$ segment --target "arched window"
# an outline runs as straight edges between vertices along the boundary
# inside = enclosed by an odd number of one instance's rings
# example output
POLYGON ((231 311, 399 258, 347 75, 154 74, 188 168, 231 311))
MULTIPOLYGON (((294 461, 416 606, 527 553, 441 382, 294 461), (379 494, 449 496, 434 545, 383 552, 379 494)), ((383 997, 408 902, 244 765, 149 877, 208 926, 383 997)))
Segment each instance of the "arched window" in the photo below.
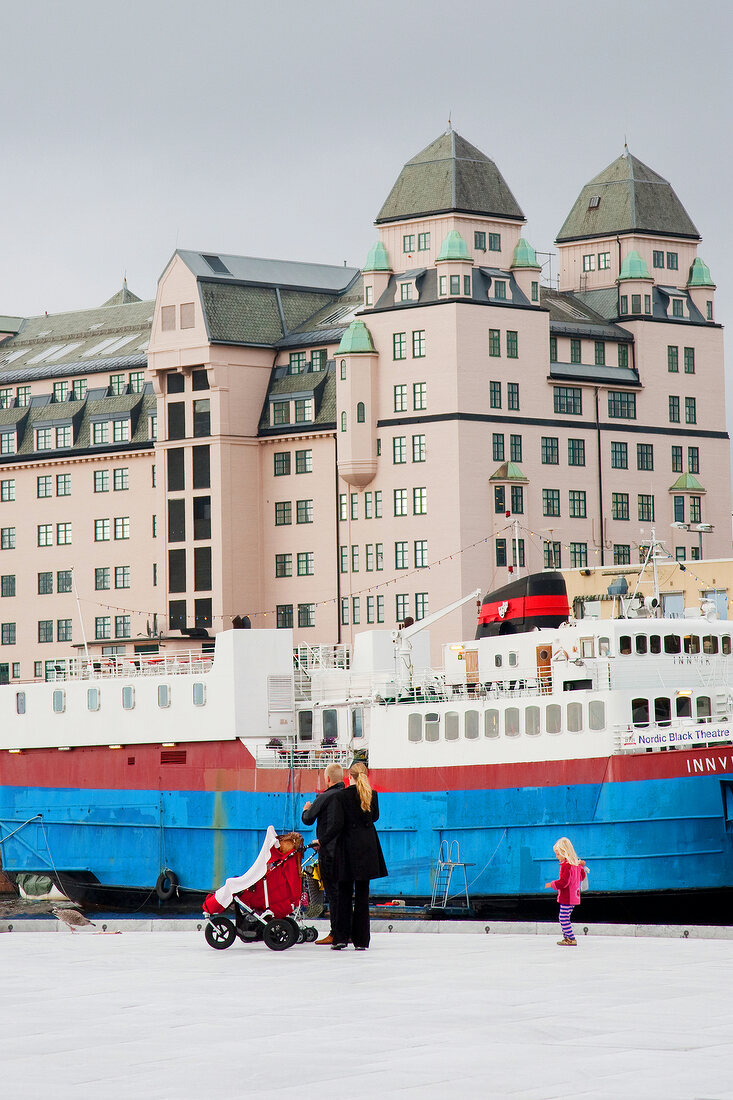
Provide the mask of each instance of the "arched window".
POLYGON ((357 405, 357 423, 365 423, 365 406, 363 402, 359 402, 357 405))
POLYGON ((347 427, 347 415, 345 411, 341 415, 341 431, 346 433, 347 427))
POLYGON ((340 376, 341 380, 346 380, 346 361, 341 359, 340 364, 340 376))

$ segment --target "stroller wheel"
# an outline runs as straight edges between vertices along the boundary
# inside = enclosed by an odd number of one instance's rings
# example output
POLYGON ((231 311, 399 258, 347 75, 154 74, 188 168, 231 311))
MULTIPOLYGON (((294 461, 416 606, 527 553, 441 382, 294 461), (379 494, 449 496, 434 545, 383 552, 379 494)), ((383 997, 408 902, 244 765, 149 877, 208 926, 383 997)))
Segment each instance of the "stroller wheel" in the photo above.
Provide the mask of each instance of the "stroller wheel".
POLYGON ((267 924, 264 930, 263 937, 265 943, 271 950, 282 951, 292 947, 297 938, 296 924, 287 919, 274 919, 267 924))
POLYGON ((297 936, 296 943, 300 944, 306 941, 306 929, 298 925, 297 932, 297 936))
POLYGON ((316 941, 318 937, 318 931, 315 927, 309 926, 304 929, 304 934, 305 942, 312 943, 316 941))
POLYGON ((222 950, 228 948, 233 943, 236 938, 236 930, 234 925, 227 917, 216 916, 209 920, 206 925, 204 933, 206 941, 211 947, 217 950, 222 950))

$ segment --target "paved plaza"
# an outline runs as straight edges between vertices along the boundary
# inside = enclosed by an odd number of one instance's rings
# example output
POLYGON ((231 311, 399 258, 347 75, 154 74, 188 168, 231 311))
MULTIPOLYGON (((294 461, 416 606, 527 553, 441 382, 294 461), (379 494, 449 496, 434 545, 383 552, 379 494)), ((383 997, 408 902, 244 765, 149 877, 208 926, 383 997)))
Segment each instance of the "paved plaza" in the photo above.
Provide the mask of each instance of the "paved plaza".
POLYGON ((73 933, 54 922, 15 922, 13 933, 0 935, 3 999, 0 1047, 4 1094, 106 1100, 256 1097, 260 1100, 427 1098, 521 1098, 525 1100, 635 1100, 733 1100, 733 940, 588 934, 575 949, 557 948, 554 927, 539 934, 445 934, 375 933, 369 953, 302 945, 278 954, 259 944, 212 951, 192 921, 152 932, 147 922, 118 922, 122 934, 73 933))

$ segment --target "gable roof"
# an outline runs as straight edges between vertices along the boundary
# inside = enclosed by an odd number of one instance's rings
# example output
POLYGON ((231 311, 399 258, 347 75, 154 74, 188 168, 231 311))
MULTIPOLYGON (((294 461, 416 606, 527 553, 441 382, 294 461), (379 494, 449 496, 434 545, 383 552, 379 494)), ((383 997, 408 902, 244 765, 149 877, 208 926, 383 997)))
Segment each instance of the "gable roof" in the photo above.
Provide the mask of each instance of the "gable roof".
POLYGON ((661 236, 700 239, 700 235, 669 182, 635 157, 625 148, 624 153, 584 186, 556 238, 556 243, 581 239, 635 232, 648 233, 661 236))
POLYGON ((405 164, 377 217, 376 224, 454 211, 524 221, 523 213, 495 163, 455 131, 449 129, 405 164))

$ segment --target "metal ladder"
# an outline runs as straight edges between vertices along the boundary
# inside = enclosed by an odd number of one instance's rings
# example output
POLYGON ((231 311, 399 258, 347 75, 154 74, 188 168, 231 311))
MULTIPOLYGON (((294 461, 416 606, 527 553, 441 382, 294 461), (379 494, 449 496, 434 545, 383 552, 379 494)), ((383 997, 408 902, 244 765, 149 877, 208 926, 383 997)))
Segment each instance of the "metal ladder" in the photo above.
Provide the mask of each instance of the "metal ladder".
POLYGON ((460 861, 459 843, 456 839, 449 846, 448 841, 444 839, 441 843, 437 862, 430 907, 432 909, 447 909, 450 892, 451 883, 454 871, 463 873, 463 893, 467 912, 471 909, 467 883, 466 868, 474 864, 460 861))

